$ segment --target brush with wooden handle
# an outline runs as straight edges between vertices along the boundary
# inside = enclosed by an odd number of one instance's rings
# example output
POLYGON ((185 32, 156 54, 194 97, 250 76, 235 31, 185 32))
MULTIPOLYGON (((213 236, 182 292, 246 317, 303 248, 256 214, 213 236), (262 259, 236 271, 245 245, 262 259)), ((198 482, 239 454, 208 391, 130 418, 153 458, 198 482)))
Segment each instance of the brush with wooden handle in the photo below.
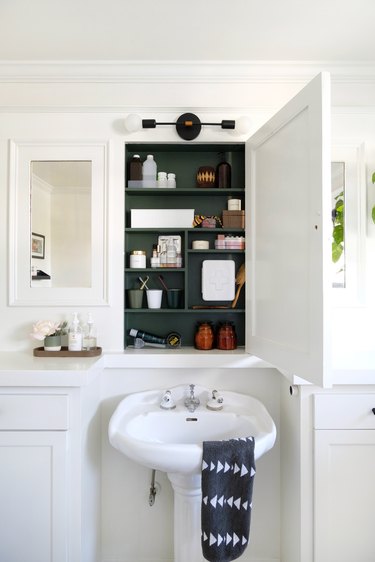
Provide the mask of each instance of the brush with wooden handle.
POLYGON ((246 278, 245 269, 245 264, 242 264, 238 270, 236 276, 235 281, 236 285, 238 285, 234 300, 233 301, 231 305, 231 308, 235 308, 242 288, 245 283, 246 278))

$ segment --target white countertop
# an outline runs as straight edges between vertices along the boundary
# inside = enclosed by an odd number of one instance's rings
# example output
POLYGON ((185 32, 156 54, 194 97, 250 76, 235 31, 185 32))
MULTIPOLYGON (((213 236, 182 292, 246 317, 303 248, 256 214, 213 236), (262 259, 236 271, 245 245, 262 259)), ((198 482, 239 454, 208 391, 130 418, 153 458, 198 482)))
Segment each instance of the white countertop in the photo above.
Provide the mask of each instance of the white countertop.
MULTIPOLYGON (((105 353, 99 357, 34 357, 31 350, 16 352, 0 352, 0 386, 6 387, 13 386, 44 386, 79 387, 88 385, 96 379, 104 369, 176 369, 183 368, 216 369, 245 369, 274 368, 269 364, 254 356, 247 354, 242 348, 234 351, 197 351, 192 348, 182 348, 173 350, 157 349, 140 349, 128 348, 124 351, 105 353)), ((333 385, 375 385, 375 357, 371 350, 369 357, 360 356, 342 359, 340 364, 336 364, 333 373, 332 381, 333 385), (374 361, 374 369, 371 362, 374 361)), ((307 384, 302 379, 294 378, 294 384, 307 384)))
POLYGON ((62 357, 34 357, 31 351, 21 351, 19 352, 0 352, 0 386, 52 386, 75 387, 85 386, 91 383, 100 373, 102 369, 101 365, 103 357, 78 358, 62 357))

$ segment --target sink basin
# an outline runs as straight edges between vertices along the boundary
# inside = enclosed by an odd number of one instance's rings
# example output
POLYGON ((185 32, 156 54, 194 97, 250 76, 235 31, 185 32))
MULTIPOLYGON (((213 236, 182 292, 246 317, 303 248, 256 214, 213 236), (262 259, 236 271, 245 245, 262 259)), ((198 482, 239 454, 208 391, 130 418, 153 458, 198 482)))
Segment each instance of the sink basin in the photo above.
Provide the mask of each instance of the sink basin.
POLYGON ((212 393, 206 388, 195 386, 195 394, 200 400, 200 406, 191 414, 184 405, 188 385, 181 385, 170 389, 177 408, 170 410, 164 410, 159 407, 165 389, 142 392, 130 395, 121 401, 110 420, 109 429, 109 438, 111 445, 134 461, 152 469, 163 471, 168 473, 197 474, 201 472, 202 458, 202 441, 221 440, 239 437, 255 436, 255 459, 257 459, 273 447, 276 436, 275 424, 268 412, 261 402, 250 396, 224 390, 220 393, 224 400, 222 410, 214 411, 206 409, 206 403, 212 393))

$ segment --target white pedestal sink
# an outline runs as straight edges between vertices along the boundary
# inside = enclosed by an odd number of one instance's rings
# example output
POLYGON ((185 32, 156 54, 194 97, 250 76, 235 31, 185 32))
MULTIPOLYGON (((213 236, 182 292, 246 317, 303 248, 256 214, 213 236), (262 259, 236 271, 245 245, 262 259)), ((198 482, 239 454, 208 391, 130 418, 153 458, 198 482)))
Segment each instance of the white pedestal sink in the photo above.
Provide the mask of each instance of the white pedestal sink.
POLYGON ((165 389, 142 392, 130 395, 120 402, 109 423, 109 439, 111 444, 129 458, 149 468, 166 472, 174 490, 174 550, 175 562, 204 562, 201 546, 201 486, 202 442, 212 440, 223 440, 232 438, 254 436, 255 440, 255 460, 272 448, 276 438, 276 430, 274 422, 263 404, 251 396, 228 391, 224 391, 220 393, 223 398, 223 408, 218 411, 207 410, 206 404, 212 393, 207 389, 196 385, 194 394, 200 398, 200 406, 191 414, 184 405, 184 400, 188 392, 188 385, 170 388, 176 409, 164 410, 159 407, 165 389))

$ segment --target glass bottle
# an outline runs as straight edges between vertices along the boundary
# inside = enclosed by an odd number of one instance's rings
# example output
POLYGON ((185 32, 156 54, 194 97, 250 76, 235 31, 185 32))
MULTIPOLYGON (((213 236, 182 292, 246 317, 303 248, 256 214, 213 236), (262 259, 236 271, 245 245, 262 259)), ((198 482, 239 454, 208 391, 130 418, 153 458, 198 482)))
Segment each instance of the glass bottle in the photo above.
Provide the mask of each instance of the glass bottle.
POLYGON ((140 155, 136 154, 134 154, 130 161, 129 166, 129 180, 133 181, 138 180, 138 181, 142 180, 142 163, 140 157, 140 155))
POLYGON ((216 187, 218 188, 227 189, 231 188, 231 167, 229 163, 225 159, 225 155, 221 154, 222 161, 218 165, 216 169, 216 187))
POLYGON ((87 323, 83 330, 83 337, 82 350, 88 351, 92 349, 96 349, 97 345, 97 335, 96 328, 93 321, 91 312, 89 313, 87 323))
POLYGON ((237 348, 237 338, 234 325, 232 322, 223 322, 220 326, 218 330, 217 337, 217 348, 223 350, 233 350, 237 348))
POLYGON ((209 322, 202 322, 198 324, 198 326, 195 335, 195 348, 201 350, 208 350, 213 349, 214 343, 214 334, 212 326, 209 322))

